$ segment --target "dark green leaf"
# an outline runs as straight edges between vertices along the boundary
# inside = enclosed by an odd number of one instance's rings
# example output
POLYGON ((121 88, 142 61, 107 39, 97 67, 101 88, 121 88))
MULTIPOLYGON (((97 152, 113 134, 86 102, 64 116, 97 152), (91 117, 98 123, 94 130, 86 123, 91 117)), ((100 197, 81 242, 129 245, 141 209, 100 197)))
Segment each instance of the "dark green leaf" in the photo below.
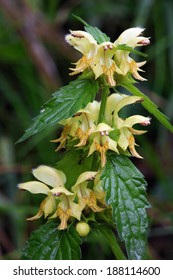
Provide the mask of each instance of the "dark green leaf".
POLYGON ((161 112, 158 109, 157 105, 151 101, 148 97, 135 87, 131 82, 124 80, 120 85, 124 87, 130 92, 134 95, 137 96, 142 97, 143 100, 145 100, 141 103, 145 109, 146 109, 158 119, 162 124, 164 126, 170 131, 173 132, 173 127, 169 121, 169 118, 161 112))
POLYGON ((100 44, 104 42, 106 42, 110 41, 110 38, 104 33, 96 27, 94 27, 90 25, 81 18, 75 15, 73 15, 77 20, 84 24, 84 28, 86 32, 90 33, 96 41, 100 44))
POLYGON ((23 141, 29 137, 57 123, 62 120, 70 117, 74 114, 80 109, 85 107, 88 103, 93 101, 98 90, 98 82, 86 79, 78 79, 73 81, 68 85, 61 88, 53 94, 53 96, 43 107, 40 114, 33 120, 33 124, 27 129, 25 133, 18 141, 18 143, 23 141))
POLYGON ((119 45, 117 45, 116 48, 118 50, 122 50, 130 52, 135 54, 138 55, 145 57, 149 56, 148 55, 139 51, 138 51, 131 47, 127 45, 123 44, 119 45))
POLYGON ((109 153, 107 157, 107 162, 103 171, 102 176, 103 187, 106 192, 106 198, 107 204, 112 206, 113 219, 117 227, 118 232, 120 237, 125 243, 127 252, 129 259, 143 259, 145 256, 146 242, 146 238, 148 222, 147 216, 145 208, 149 208, 149 204, 146 198, 145 194, 145 190, 146 182, 140 172, 132 163, 126 156, 117 155, 109 153))
POLYGON ((53 222, 49 222, 39 227, 40 228, 34 231, 27 242, 22 255, 21 259, 28 260, 79 260, 81 257, 81 253, 80 248, 81 240, 75 229, 72 225, 66 230, 59 231, 57 228, 57 224, 53 222))

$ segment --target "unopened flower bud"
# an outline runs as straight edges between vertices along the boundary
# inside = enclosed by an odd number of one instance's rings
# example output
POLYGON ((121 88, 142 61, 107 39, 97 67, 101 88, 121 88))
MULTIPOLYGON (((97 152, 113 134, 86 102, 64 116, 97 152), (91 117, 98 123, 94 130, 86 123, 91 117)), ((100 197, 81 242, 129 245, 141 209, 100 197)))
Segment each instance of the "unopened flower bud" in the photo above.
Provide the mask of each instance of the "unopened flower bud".
POLYGON ((78 222, 76 226, 76 229, 78 233, 81 237, 84 237, 88 235, 90 231, 90 229, 89 225, 85 222, 78 222))

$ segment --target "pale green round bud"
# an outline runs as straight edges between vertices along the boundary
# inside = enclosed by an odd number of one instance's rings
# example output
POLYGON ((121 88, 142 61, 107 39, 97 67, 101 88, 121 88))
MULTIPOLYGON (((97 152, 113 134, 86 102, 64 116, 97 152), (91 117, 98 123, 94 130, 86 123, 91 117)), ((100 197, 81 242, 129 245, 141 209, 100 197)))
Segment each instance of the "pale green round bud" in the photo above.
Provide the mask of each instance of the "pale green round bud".
POLYGON ((78 222, 76 225, 76 229, 78 233, 81 237, 84 237, 88 235, 90 231, 90 229, 89 225, 85 222, 78 222))

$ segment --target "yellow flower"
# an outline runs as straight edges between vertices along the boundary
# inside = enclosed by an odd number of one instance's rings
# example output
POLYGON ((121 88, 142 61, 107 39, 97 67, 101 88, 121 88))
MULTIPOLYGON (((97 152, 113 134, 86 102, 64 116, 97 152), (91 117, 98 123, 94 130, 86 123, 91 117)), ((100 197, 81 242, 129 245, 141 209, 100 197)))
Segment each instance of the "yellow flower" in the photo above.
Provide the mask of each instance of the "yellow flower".
POLYGON ((87 187, 88 185, 88 181, 91 181, 96 177, 97 173, 98 172, 91 171, 87 171, 80 174, 75 184, 72 188, 72 190, 77 196, 79 205, 80 205, 83 210, 87 205, 93 212, 99 212, 103 210, 103 208, 99 207, 97 204, 97 198, 95 192, 87 187))
POLYGON ((118 114, 121 109, 125 106, 132 104, 136 102, 141 102, 142 100, 140 97, 134 96, 121 95, 117 94, 112 94, 108 99, 105 114, 106 119, 110 121, 112 126, 113 127, 119 131, 119 136, 117 142, 119 147, 124 151, 126 151, 128 147, 132 155, 136 157, 141 158, 141 156, 136 152, 135 147, 137 144, 135 143, 135 139, 133 135, 139 135, 144 133, 147 131, 133 129, 134 124, 149 125, 150 123, 150 118, 139 115, 137 115, 131 116, 125 119, 120 118, 118 114))
POLYGON ((113 58, 115 52, 115 48, 113 43, 109 42, 105 42, 99 45, 97 43, 95 40, 89 33, 81 31, 71 31, 71 34, 67 35, 66 37, 66 41, 76 49, 81 52, 83 56, 79 61, 75 63, 75 68, 70 68, 70 70, 74 71, 69 75, 74 75, 82 72, 86 69, 89 68, 93 71, 95 75, 95 80, 103 74, 107 77, 107 81, 111 86, 115 86, 116 83, 114 79, 114 73, 117 72, 118 74, 122 74, 121 70, 118 68, 113 58))
POLYGON ((83 56, 76 64, 75 62, 76 67, 75 68, 71 68, 69 69, 73 71, 71 74, 72 75, 78 74, 78 73, 82 72, 91 65, 94 57, 96 53, 97 45, 97 43, 93 37, 89 33, 82 31, 70 31, 70 34, 66 35, 66 41, 71 45, 77 50, 83 54, 83 56))
POLYGON ((95 75, 95 77, 96 79, 103 74, 106 76, 107 80, 111 87, 116 85, 116 80, 115 82, 114 75, 115 73, 122 74, 121 70, 118 68, 113 58, 116 49, 115 48, 114 44, 110 42, 105 42, 101 44, 100 44, 97 49, 97 52, 93 61, 93 63, 91 66, 92 69, 95 75))
POLYGON ((83 109, 79 110, 74 116, 66 120, 61 121, 60 125, 61 124, 65 125, 61 134, 60 138, 50 141, 56 143, 60 143, 58 147, 55 151, 59 151, 61 148, 65 148, 68 141, 75 140, 79 139, 79 142, 74 146, 77 147, 85 146, 91 133, 95 127, 95 122, 97 122, 99 113, 100 103, 96 101, 92 101, 94 102, 87 104, 87 106, 83 109))
POLYGON ((60 137, 58 139, 52 140, 51 141, 51 142, 56 143, 60 143, 58 147, 57 147, 55 151, 57 152, 58 151, 61 149, 66 147, 67 139, 68 141, 68 136, 70 132, 71 127, 70 127, 67 123, 64 127, 60 137))
POLYGON ((45 194, 46 198, 41 202, 40 207, 38 213, 34 216, 30 218, 27 219, 29 220, 34 220, 39 218, 44 214, 45 219, 49 215, 54 211, 55 211, 56 206, 56 202, 62 194, 69 195, 73 195, 73 193, 69 192, 64 186, 66 179, 65 174, 61 171, 48 166, 42 165, 32 171, 33 174, 35 178, 39 180, 40 181, 31 181, 24 183, 22 183, 18 185, 19 189, 24 190, 26 190, 34 194, 45 194))
POLYGON ((88 157, 89 156, 95 151, 97 151, 100 153, 101 159, 101 166, 104 167, 106 163, 106 153, 108 149, 109 149, 116 152, 117 153, 119 153, 117 147, 117 142, 113 140, 109 137, 109 132, 113 130, 110 126, 105 123, 99 123, 97 127, 93 130, 92 135, 94 135, 93 140, 92 138, 92 143, 90 146, 88 157))
POLYGON ((79 220, 80 220, 82 211, 83 210, 81 206, 78 204, 73 202, 75 197, 73 194, 73 196, 65 195, 67 194, 62 194, 60 198, 60 202, 58 205, 57 209, 53 215, 49 218, 54 218, 59 217, 59 218, 61 222, 59 226, 58 227, 59 230, 63 230, 67 228, 67 223, 70 217, 73 217, 79 220))
POLYGON ((145 38, 147 37, 140 36, 145 29, 143 28, 138 27, 135 27, 127 29, 123 32, 122 32, 118 38, 114 43, 114 45, 117 45, 126 44, 126 45, 131 47, 134 48, 138 46, 141 46, 150 44, 149 38, 145 38))
POLYGON ((138 80, 142 81, 146 81, 146 79, 139 75, 138 71, 141 72, 145 72, 141 69, 139 68, 146 64, 146 61, 140 62, 138 63, 133 60, 134 59, 129 59, 129 72, 132 73, 132 74, 134 77, 135 78, 138 80))
POLYGON ((105 115, 104 115, 106 122, 109 126, 113 127, 113 112, 114 112, 116 107, 119 102, 120 101, 124 98, 128 96, 126 94, 112 93, 107 99, 107 101, 105 111, 105 115))
MULTIPOLYGON (((140 62, 139 63, 134 60, 129 56, 130 52, 131 51, 120 50, 116 50, 114 58, 116 63, 124 76, 129 72, 137 79, 143 81, 147 79, 145 79, 139 75, 138 71, 144 71, 139 68, 142 66, 146 63, 146 61, 140 62)), ((114 43, 115 47, 119 48, 118 47, 118 45, 126 45, 130 47, 134 48, 138 46, 144 46, 149 44, 150 43, 149 38, 144 37, 142 36, 138 36, 145 30, 142 28, 137 27, 135 28, 131 28, 124 31, 118 38, 114 43)))
POLYGON ((124 119, 119 116, 119 111, 126 106, 134 103, 143 101, 140 97, 136 96, 129 96, 125 94, 112 93, 107 99, 107 101, 104 116, 103 115, 104 122, 98 124, 99 112, 101 103, 96 101, 90 103, 83 109, 77 112, 73 117, 61 122, 65 126, 60 138, 54 141, 56 142, 60 142, 58 149, 65 146, 68 141, 74 140, 80 140, 76 145, 76 141, 75 142, 74 146, 79 148, 85 146, 89 149, 88 156, 92 155, 95 151, 100 154, 101 162, 101 166, 104 167, 106 163, 106 156, 107 150, 111 150, 117 153, 129 150, 133 156, 141 158, 141 157, 137 152, 135 148, 136 145, 134 135, 138 135, 142 134, 146 132, 146 130, 138 130, 132 127, 136 124, 140 124, 146 126, 150 124, 150 118, 139 115, 135 115, 124 119))

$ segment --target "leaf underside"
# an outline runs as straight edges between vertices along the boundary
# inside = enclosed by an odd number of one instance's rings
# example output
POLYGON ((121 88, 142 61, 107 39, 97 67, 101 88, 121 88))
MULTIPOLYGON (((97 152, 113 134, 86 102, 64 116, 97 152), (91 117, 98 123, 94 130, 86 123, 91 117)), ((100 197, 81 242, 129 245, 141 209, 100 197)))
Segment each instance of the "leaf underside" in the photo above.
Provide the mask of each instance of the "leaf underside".
POLYGON ((145 257, 146 243, 148 220, 145 207, 146 208, 150 207, 145 195, 146 182, 140 172, 132 163, 127 157, 120 155, 108 154, 107 158, 107 162, 103 171, 102 175, 102 179, 103 187, 106 192, 106 200, 107 204, 112 206, 112 211, 113 219, 117 227, 117 230, 120 237, 125 243, 126 248, 129 259, 144 259, 145 257))
POLYGON ((26 243, 21 259, 26 260, 77 260, 81 259, 81 254, 80 247, 81 241, 79 236, 74 227, 70 226, 67 230, 60 231, 57 229, 57 225, 53 222, 48 222, 32 233, 29 239, 26 243))

